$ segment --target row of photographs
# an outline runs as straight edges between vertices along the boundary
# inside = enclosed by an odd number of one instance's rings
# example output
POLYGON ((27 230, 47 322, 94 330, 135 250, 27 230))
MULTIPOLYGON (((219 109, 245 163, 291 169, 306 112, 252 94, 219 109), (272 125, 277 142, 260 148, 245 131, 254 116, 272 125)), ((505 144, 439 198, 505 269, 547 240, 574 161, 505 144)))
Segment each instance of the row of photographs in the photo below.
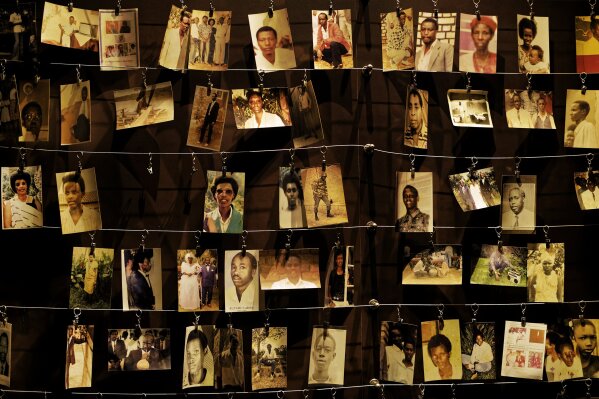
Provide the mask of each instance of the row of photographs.
MULTIPOLYGON (((421 321, 420 338, 421 347, 417 348, 418 326, 401 322, 383 321, 380 328, 380 378, 384 381, 412 384, 418 381, 467 380, 495 380, 498 376, 553 381, 562 381, 577 378, 598 378, 599 356, 596 337, 599 319, 569 319, 566 325, 505 321, 503 351, 498 359, 495 322, 474 322, 461 324, 457 319, 421 321)), ((246 385, 246 360, 244 355, 242 330, 198 324, 186 327, 183 354, 182 388, 206 387, 243 391, 246 385)), ((136 328, 132 329, 111 329, 107 331, 106 348, 108 357, 106 368, 109 372, 130 371, 171 370, 171 334, 168 328, 136 328)), ((287 388, 288 343, 286 327, 264 327, 251 330, 251 390, 287 388)), ((346 341, 346 330, 341 327, 318 327, 313 326, 307 382, 307 386, 339 386, 344 384, 346 341)), ((67 327, 66 344, 65 388, 92 387, 94 325, 71 325, 67 327)), ((12 324, 5 323, 0 328, 0 385, 10 386, 12 324)))
MULTIPOLYGON (((459 71, 495 74, 497 67, 497 44, 498 16, 465 14, 452 12, 437 13, 419 12, 417 22, 412 8, 380 14, 382 57, 383 71, 413 69, 424 71, 453 71, 454 49, 459 39, 459 71), (419 28, 415 36, 414 27, 416 21, 419 28)), ((108 70, 139 66, 139 30, 137 9, 122 9, 117 17, 114 10, 88 10, 76 8, 69 12, 68 7, 46 2, 44 7, 41 42, 45 44, 99 52, 101 68, 108 70)), ((191 10, 171 5, 159 59, 159 65, 173 70, 227 70, 230 44, 232 11, 213 11, 191 10)), ((266 71, 290 69, 297 66, 287 8, 248 15, 249 25, 256 69, 266 71)), ((350 68, 354 67, 351 9, 311 10, 312 38, 312 58, 316 69, 350 68)), ((525 73, 550 73, 549 18, 517 14, 517 33, 518 71, 525 73)), ((577 72, 599 72, 599 23, 589 16, 575 16, 577 72)))

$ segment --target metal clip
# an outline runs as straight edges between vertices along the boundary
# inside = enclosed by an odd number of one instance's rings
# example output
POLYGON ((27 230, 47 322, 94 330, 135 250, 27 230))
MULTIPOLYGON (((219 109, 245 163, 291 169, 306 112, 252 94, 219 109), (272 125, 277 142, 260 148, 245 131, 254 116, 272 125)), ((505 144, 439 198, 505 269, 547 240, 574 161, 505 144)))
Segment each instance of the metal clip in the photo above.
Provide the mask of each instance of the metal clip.
POLYGON ((81 69, 81 65, 79 63, 76 67, 76 72, 77 84, 81 84, 82 82, 80 70, 81 69))
POLYGON ((412 88, 417 88, 417 73, 416 71, 412 71, 412 88))
POLYGON ((471 165, 468 169, 469 177, 472 181, 473 180, 476 178, 475 171, 476 166, 478 162, 478 159, 474 156, 472 156, 471 159, 471 165))
POLYGON ((525 313, 526 309, 526 305, 527 304, 523 303, 521 305, 521 311, 522 315, 521 320, 521 326, 524 327, 526 326, 526 318, 525 313))
POLYGON ((143 252, 144 250, 145 252, 145 241, 147 237, 149 234, 148 230, 143 230, 145 231, 141 233, 141 239, 139 247, 139 251, 143 252))
POLYGON ((264 312, 265 319, 264 328, 264 333, 265 337, 268 337, 269 335, 269 331, 270 325, 269 321, 270 315, 271 314, 270 309, 267 308, 264 312))
POLYGON ((527 0, 530 10, 529 14, 532 21, 534 21, 534 18, 535 14, 533 10, 533 6, 534 0, 527 0))
POLYGON ((418 395, 417 394, 418 399, 423 399, 424 397, 425 392, 425 388, 424 384, 420 383, 419 385, 419 389, 420 391, 418 395))
POLYGON ((472 88, 471 83, 471 77, 469 73, 470 72, 465 72, 466 84, 466 89, 467 93, 470 93, 472 88))
POLYGON ((586 302, 584 300, 580 300, 579 303, 580 314, 579 315, 579 320, 582 327, 586 326, 586 322, 584 318, 584 311, 586 306, 586 302))
POLYGON ((247 230, 243 230, 241 236, 242 241, 241 250, 241 256, 244 257, 246 256, 246 252, 247 248, 246 241, 248 234, 247 230))
POLYGON ((291 240, 293 231, 290 229, 288 229, 287 234, 287 241, 285 245, 286 250, 287 250, 286 254, 286 258, 290 257, 289 256, 289 252, 291 249, 291 240))
POLYGON ((142 313, 143 313, 142 309, 137 309, 136 316, 137 321, 136 325, 136 329, 141 330, 141 323, 142 313))
POLYGON ((74 5, 73 1, 72 0, 68 2, 67 7, 68 11, 71 12, 73 11, 74 5))
POLYGON ((83 152, 81 151, 78 153, 77 153, 78 167, 77 173, 80 174, 81 174, 82 170, 82 160, 83 152))
POLYGON ((471 320, 472 323, 476 323, 476 319, 479 308, 479 305, 475 303, 474 302, 471 306, 471 311, 472 309, 473 316, 471 320))
POLYGON ((587 88, 585 84, 586 78, 587 78, 587 74, 586 72, 582 72, 579 76, 582 84, 581 88, 581 92, 584 96, 586 94, 587 88))
POLYGON ((8 321, 7 313, 7 309, 6 305, 1 305, 0 308, 0 321, 4 327, 6 325, 8 321))
POLYGON ((200 314, 194 311, 194 320, 193 324, 194 324, 196 330, 198 330, 199 326, 200 314))
POLYGON ((438 313, 438 323, 439 331, 442 331, 444 328, 444 321, 443 316, 444 308, 444 304, 440 303, 442 304, 437 305, 438 313))
POLYGON ((191 175, 195 174, 198 170, 197 165, 196 167, 196 162, 197 160, 194 152, 192 152, 192 160, 191 175))
POLYGON ((477 20, 481 21, 481 17, 479 8, 480 0, 473 0, 473 3, 475 7, 475 13, 477 20))
POLYGON ((212 18, 214 14, 215 9, 211 0, 209 3, 209 17, 212 18))
POLYGON ((521 158, 519 156, 515 156, 515 167, 514 172, 516 180, 519 186, 520 184, 521 186, 521 180, 519 167, 521 162, 521 158))
POLYGON ((403 12, 402 8, 400 4, 400 0, 396 0, 396 15, 398 19, 399 19, 402 12, 403 12))
POLYGON ((411 167, 410 168, 411 178, 412 180, 415 179, 415 158, 416 158, 414 154, 410 152, 409 157, 411 167))
POLYGON ((194 235, 196 242, 196 249, 195 247, 196 253, 196 257, 200 257, 203 251, 201 251, 200 241, 201 237, 201 230, 196 230, 195 234, 194 235))
POLYGON ((321 145, 320 151, 322 155, 322 158, 321 169, 324 173, 326 170, 326 166, 327 168, 326 161, 326 157, 327 147, 323 145, 322 147, 321 145))
POLYGON ((233 328, 232 317, 232 313, 228 312, 230 313, 227 313, 229 321, 229 323, 227 325, 228 331, 229 329, 229 334, 232 334, 233 328))
POLYGON ((308 70, 304 69, 304 74, 302 80, 302 85, 305 90, 307 87, 308 79, 307 75, 307 71, 308 70))
POLYGON ((1 81, 6 80, 6 59, 1 59, 0 62, 0 79, 1 81))
POLYGON ((450 387, 451 389, 451 399, 456 399, 456 390, 455 383, 452 383, 450 387))
POLYGON ((549 249, 551 246, 551 241, 549 237, 549 226, 547 225, 546 224, 543 228, 543 230, 545 238, 545 245, 546 249, 549 249))
POLYGON ((403 318, 401 316, 401 305, 398 304, 397 307, 397 322, 400 324, 404 323, 403 322, 403 318))
POLYGON ((365 154, 370 155, 370 156, 374 154, 375 146, 374 144, 368 143, 369 144, 365 144, 363 148, 365 153, 365 154))
POLYGON ((152 156, 152 152, 148 153, 149 157, 149 160, 147 168, 148 173, 151 175, 153 174, 152 156))
POLYGON ((264 88, 264 78, 265 74, 264 70, 259 69, 257 73, 258 73, 258 75, 260 82, 258 86, 260 96, 264 95, 263 94, 264 88))
POLYGON ((530 94, 532 90, 532 76, 530 72, 526 72, 527 84, 526 89, 528 92, 530 94))
POLYGON ((268 8, 268 14, 269 18, 273 18, 274 14, 274 0, 270 0, 270 6, 268 8))
POLYGON ((438 5, 438 0, 432 0, 433 6, 433 13, 434 19, 438 20, 439 16, 439 11, 437 7, 438 5))
POLYGON ((593 174, 592 163, 592 162, 594 158, 594 154, 592 153, 588 153, 586 156, 588 166, 587 169, 587 178, 591 178, 592 174, 593 174))
POLYGON ((368 64, 362 67, 362 75, 366 78, 367 78, 371 77, 373 69, 373 65, 372 64, 368 64))
POLYGON ((594 8, 596 4, 596 0, 589 0, 590 10, 590 14, 591 20, 592 22, 595 18, 595 13, 594 8))
POLYGON ((495 229, 498 241, 497 244, 499 252, 500 251, 502 251, 502 242, 501 238, 502 232, 502 227, 500 226, 496 226, 495 229))
POLYGON ((337 234, 335 243, 334 248, 338 250, 342 249, 341 248, 341 234, 339 231, 337 234))
POLYGON ((114 11, 115 16, 119 16, 120 15, 121 7, 121 0, 117 0, 117 4, 114 11))
POLYGON ((24 147, 20 147, 19 152, 20 159, 19 164, 19 171, 23 172, 25 167, 26 151, 24 147))
POLYGON ((81 309, 78 307, 76 307, 73 309, 74 313, 73 325, 76 330, 79 323, 79 318, 81 314, 81 309))
POLYGON ((94 248, 95 250, 96 244, 94 240, 95 236, 95 235, 97 232, 98 231, 93 231, 88 233, 90 237, 91 242, 90 245, 91 249, 90 254, 93 254, 94 248))
POLYGON ((211 81, 211 76, 212 72, 209 72, 207 75, 207 95, 210 96, 212 92, 213 84, 211 81))
POLYGON ((146 67, 141 70, 142 78, 142 83, 144 88, 147 88, 147 67, 146 67))
POLYGON ((292 148, 289 149, 290 161, 289 163, 290 173, 294 173, 295 167, 294 161, 295 157, 295 150, 292 148))
POLYGON ((334 1, 330 0, 329 4, 328 15, 331 16, 333 15, 333 8, 334 10, 333 2, 334 1))
POLYGON ((432 230, 429 234, 429 243, 431 254, 432 257, 432 252, 436 251, 435 250, 435 245, 434 241, 435 229, 433 225, 432 230))
POLYGON ((586 398, 589 399, 591 399, 591 392, 592 380, 591 378, 587 378, 585 381, 585 384, 587 388, 586 394, 586 398))
POLYGON ((227 170, 227 162, 228 154, 225 152, 221 152, 222 174, 223 177, 226 176, 227 170))

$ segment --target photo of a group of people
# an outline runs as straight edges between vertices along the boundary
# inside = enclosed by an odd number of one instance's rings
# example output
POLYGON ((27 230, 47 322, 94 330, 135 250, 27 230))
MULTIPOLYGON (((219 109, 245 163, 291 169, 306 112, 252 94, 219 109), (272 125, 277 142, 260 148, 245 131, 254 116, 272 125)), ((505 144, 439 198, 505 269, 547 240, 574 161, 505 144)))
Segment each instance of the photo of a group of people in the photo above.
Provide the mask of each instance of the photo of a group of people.
POLYGON ((22 169, 19 167, 2 167, 1 171, 2 229, 14 229, 35 228, 43 226, 43 214, 42 173, 41 166, 27 166, 22 169))
POLYGON ((314 65, 315 69, 333 69, 354 68, 352 42, 351 9, 332 9, 332 13, 327 10, 312 10, 312 28, 314 65))
POLYGON ((19 90, 18 94, 19 102, 19 111, 21 123, 21 134, 19 138, 19 142, 34 142, 41 141, 45 142, 49 141, 49 114, 50 88, 50 81, 46 79, 41 79, 37 83, 27 80, 19 81, 19 90))
POLYGON ((355 293, 355 281, 354 246, 336 246, 331 250, 327 264, 327 272, 325 280, 324 303, 326 307, 346 307, 353 306, 355 293))
POLYGON ((41 42, 45 44, 82 50, 97 52, 99 51, 99 12, 96 10, 90 10, 73 7, 71 12, 66 6, 45 2, 42 24, 41 37, 41 42))
POLYGON ((122 278, 121 286, 122 288, 123 310, 131 310, 135 309, 148 310, 158 310, 162 309, 162 275, 161 252, 161 248, 141 248, 121 250, 122 278))
POLYGON ((296 63, 287 8, 272 10, 272 16, 267 12, 248 15, 250 29, 256 66, 256 69, 266 71, 281 70, 295 68, 296 63))
POLYGON ((100 36, 100 64, 102 70, 122 70, 129 67, 139 67, 140 53, 139 55, 138 14, 138 9, 121 9, 117 16, 114 9, 101 9, 99 12, 100 36))
POLYGON ((536 224, 536 176, 532 175, 522 175, 517 178, 514 176, 504 176, 502 184, 501 221, 502 231, 506 233, 530 233, 534 232, 536 224))
POLYGON ((564 147, 583 148, 599 148, 598 109, 599 111, 599 90, 589 90, 584 94, 579 90, 572 90, 568 89, 566 97, 566 113, 568 114, 565 121, 564 147))
POLYGON ((483 244, 478 257, 474 256, 475 261, 470 280, 470 284, 492 285, 514 287, 527 287, 527 248, 521 247, 491 245, 483 244))
POLYGON ((528 302, 564 302, 565 255, 564 243, 551 243, 548 245, 544 243, 538 244, 528 244, 527 273, 528 302))
POLYGON ((452 191, 459 205, 464 212, 481 209, 501 204, 501 197, 495 176, 493 166, 488 168, 480 169, 458 174, 450 175, 449 180, 452 191))
POLYGON ((191 40, 189 46, 188 69, 193 70, 221 71, 227 69, 229 61, 229 44, 231 36, 231 25, 232 11, 214 11, 193 10, 191 16, 189 33, 191 40))
POLYGON ((220 150, 224 132, 224 128, 226 117, 229 94, 229 90, 225 90, 210 88, 210 93, 207 86, 196 86, 192 108, 187 140, 188 146, 216 151, 220 150))
POLYGON ((99 200, 99 195, 97 187, 95 168, 89 168, 73 172, 62 172, 56 173, 56 182, 58 190, 58 199, 62 231, 62 234, 69 234, 101 230, 102 224, 99 200))
POLYGON ((597 326, 599 326, 599 320, 593 319, 576 318, 567 320, 562 324, 557 324, 550 326, 546 334, 545 347, 545 372, 548 381, 561 381, 576 378, 597 378, 599 374, 599 352, 597 346, 597 326))
POLYGON ((464 380, 493 380, 496 378, 495 345, 495 323, 477 323, 473 322, 463 325, 461 335, 461 358, 463 367, 462 371, 464 380))
POLYGON ((113 92, 116 111, 116 130, 120 130, 170 121, 174 120, 174 106, 171 82, 169 81, 152 85, 121 90, 116 90, 113 92))
POLYGON ((94 309, 110 309, 111 287, 113 272, 114 250, 109 248, 85 247, 74 247, 72 255, 72 263, 70 279, 70 285, 69 308, 94 309))
POLYGON ((546 343, 545 337, 547 329, 547 324, 526 322, 524 325, 521 321, 505 321, 505 328, 501 373, 502 377, 510 377, 542 380, 543 376, 543 368, 546 343))
POLYGON ((60 103, 61 121, 60 125, 61 135, 61 145, 68 145, 84 143, 91 141, 91 108, 90 81, 83 81, 72 84, 60 85, 60 103))
POLYGON ((380 353, 380 368, 381 372, 380 377, 382 381, 389 381, 413 385, 416 360, 417 325, 390 321, 382 321, 381 326, 380 353))
POLYGON ((317 248, 313 249, 309 249, 277 250, 263 250, 259 252, 260 280, 260 290, 279 290, 320 288, 319 257, 317 248))
POLYGON ((596 188, 599 184, 599 173, 595 172, 583 171, 585 172, 576 172, 574 175, 574 183, 576 194, 581 210, 590 210, 599 209, 599 191, 596 192, 596 188))
POLYGON ((260 328, 252 329, 252 364, 251 368, 252 382, 252 390, 271 389, 283 389, 287 388, 287 327, 269 327, 268 329, 264 328, 260 328))
POLYGON ((550 73, 549 18, 535 15, 533 19, 528 15, 523 15, 517 14, 518 46, 518 61, 519 71, 523 73, 538 73, 546 74, 550 73))
POLYGON ((171 340, 170 329, 166 328, 136 328, 134 329, 109 329, 107 345, 108 357, 107 368, 108 372, 127 371, 171 370, 171 340))
POLYGON ((243 230, 243 215, 245 195, 245 174, 240 172, 226 173, 208 170, 207 173, 207 180, 209 188, 206 192, 205 196, 203 226, 203 231, 213 233, 221 233, 240 234, 243 230))
POLYGON ((328 386, 343 385, 344 381, 346 341, 346 335, 347 331, 341 327, 322 327, 318 326, 313 328, 312 333, 310 357, 308 376, 308 386, 328 386))
POLYGON ((93 350, 94 342, 94 325, 70 325, 67 327, 66 344, 65 387, 67 389, 91 387, 92 379, 93 350))
POLYGON ((414 45, 413 14, 412 8, 406 8, 398 12, 380 13, 381 25, 381 38, 382 48, 383 70, 386 71, 410 69, 414 67, 415 52, 414 45))
POLYGON ((195 250, 191 249, 179 249, 177 253, 178 291, 178 311, 215 311, 220 309, 219 303, 218 274, 218 254, 216 249, 207 249, 199 253, 195 250))
POLYGON ((474 127, 493 128, 490 110, 487 98, 487 92, 479 90, 468 90, 449 89, 447 93, 451 120, 454 126, 463 127, 474 127))
POLYGON ((506 118, 508 127, 513 128, 542 129, 555 129, 556 127, 553 115, 553 99, 552 92, 548 91, 534 91, 505 89, 505 102, 506 118))
POLYGON ((445 245, 435 244, 433 249, 430 248, 418 253, 409 260, 402 273, 402 285, 458 285, 462 284, 462 266, 461 245, 445 245))
POLYGON ((454 319, 443 320, 425 321, 421 322, 422 351, 428 355, 423 355, 424 377, 424 381, 453 380, 457 380, 462 379, 462 368, 461 351, 460 328, 459 320, 454 319))

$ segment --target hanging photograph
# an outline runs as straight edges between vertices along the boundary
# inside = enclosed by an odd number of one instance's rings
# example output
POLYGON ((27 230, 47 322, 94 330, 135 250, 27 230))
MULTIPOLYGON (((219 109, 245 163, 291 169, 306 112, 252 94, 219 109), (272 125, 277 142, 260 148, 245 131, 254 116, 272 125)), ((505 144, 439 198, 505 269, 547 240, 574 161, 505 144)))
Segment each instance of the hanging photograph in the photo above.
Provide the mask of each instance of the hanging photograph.
POLYGON ((343 224, 348 222, 343 186, 343 183, 340 164, 326 165, 326 170, 323 170, 321 166, 301 169, 301 175, 304 186, 304 193, 306 200, 306 211, 307 223, 309 228, 329 225, 343 224), (321 213, 319 218, 319 211, 326 211, 321 213), (320 207, 320 201, 324 203, 320 207))
POLYGON ((196 249, 178 249, 177 254, 178 294, 178 312, 197 311, 219 311, 218 271, 217 267, 218 261, 217 249, 206 249, 198 253, 196 249))
POLYGON ((252 329, 252 357, 251 362, 252 390, 271 389, 283 389, 287 388, 287 327, 271 327, 269 328, 258 328, 252 329))
POLYGON ((229 91, 211 88, 208 95, 208 88, 203 86, 196 86, 188 132, 187 143, 188 146, 216 151, 220 150, 223 137, 227 111, 227 107, 229 95, 229 91))
POLYGON ((89 10, 73 7, 71 12, 66 6, 45 2, 42 24, 41 37, 41 42, 45 44, 76 49, 97 52, 99 51, 99 43, 98 39, 99 29, 99 14, 97 10, 89 10))
POLYGON ((397 11, 380 14, 381 22, 381 35, 383 66, 383 71, 403 70, 414 68, 414 58, 415 54, 414 45, 413 11, 411 7, 399 10, 399 16, 397 11))
POLYGON ((234 115, 237 129, 245 129, 268 128, 291 126, 291 107, 287 88, 265 88, 261 91, 258 89, 235 89, 231 90, 234 115))
POLYGON ((245 386, 244 367, 243 340, 242 330, 229 328, 219 328, 214 341, 214 351, 213 356, 215 360, 215 388, 220 390, 225 389, 233 391, 243 391, 245 386))
POLYGON ((109 335, 108 348, 108 371, 136 371, 159 370, 171 370, 171 342, 170 329, 166 328, 136 328, 134 329, 112 329, 108 331, 109 335))
POLYGON ((428 91, 418 89, 408 85, 406 100, 406 111, 404 133, 404 145, 408 147, 423 149, 427 149, 428 125, 428 91))
POLYGON ((124 70, 128 68, 138 68, 140 64, 138 22, 138 8, 131 9, 120 9, 119 15, 117 16, 114 9, 99 9, 100 36, 100 62, 101 70, 107 71, 116 70, 124 70))
POLYGON ((1 167, 2 211, 2 229, 14 229, 37 228, 43 226, 43 214, 42 173, 41 166, 25 166, 22 171, 19 167, 1 167))
POLYGON ((599 148, 599 131, 596 126, 598 122, 597 118, 599 90, 587 90, 584 95, 581 90, 574 90, 568 89, 566 99, 566 110, 564 142, 564 147, 583 148, 599 148))
POLYGON ((534 244, 528 243, 527 272, 528 302, 564 302, 565 255, 564 243, 540 243, 534 244))
POLYGON ((90 81, 83 81, 79 83, 60 85, 60 99, 61 115, 60 119, 61 139, 61 145, 68 145, 84 143, 91 141, 91 110, 90 81))
POLYGON ((493 380, 496 378, 495 327, 495 323, 472 323, 463 324, 461 334, 461 356, 463 368, 462 371, 464 380, 493 380))
POLYGON ((398 172, 396 174, 396 224, 401 232, 433 232, 433 177, 431 172, 415 172, 413 178, 411 172, 398 172))
POLYGON ((470 280, 470 284, 492 285, 514 287, 521 287, 523 288, 527 286, 527 249, 522 247, 502 246, 482 244, 479 257, 474 256, 475 262, 470 280))
POLYGON ((453 70, 454 49, 457 37, 456 35, 457 13, 451 12, 438 13, 439 19, 435 18, 434 13, 421 11, 418 15, 418 23, 415 62, 415 69, 419 71, 450 72, 453 70))
POLYGON ((112 289, 113 263, 114 259, 114 249, 110 248, 84 247, 74 247, 72 255, 72 263, 70 279, 70 285, 69 308, 92 309, 109 309, 112 289))
POLYGON ((116 111, 116 130, 120 130, 166 122, 174 120, 174 107, 172 87, 170 81, 144 87, 140 87, 121 90, 116 90, 113 92, 116 111))
POLYGON ((443 380, 458 380, 462 379, 461 353, 460 329, 459 320, 444 320, 427 321, 421 322, 421 333, 423 357, 424 375, 425 382, 443 380))
POLYGON ((533 233, 536 225, 536 175, 521 175, 519 179, 514 176, 504 176, 502 184, 501 217, 501 225, 503 233, 513 234, 518 233, 533 233))
POLYGON ((261 290, 274 290, 307 289, 320 288, 319 257, 318 248, 307 249, 275 250, 263 250, 259 252, 260 276, 260 286, 261 290))
POLYGON ((162 310, 162 279, 161 248, 136 248, 121 250, 122 278, 121 282, 123 301, 123 310, 131 310, 135 309, 150 310, 162 310))
POLYGON ((225 299, 225 312, 236 312, 257 311, 260 307, 259 276, 258 270, 259 250, 246 250, 244 255, 243 251, 233 250, 227 250, 225 254, 224 281, 225 299))
POLYGON ((0 323, 0 385, 10 388, 10 381, 12 362, 12 324, 5 322, 0 323))
POLYGON ((222 71, 228 69, 229 59, 229 46, 231 35, 231 25, 232 11, 219 11, 213 10, 211 15, 211 11, 193 10, 190 23, 190 35, 188 69, 193 70, 222 71))
POLYGON ((324 303, 324 307, 349 307, 354 305, 355 288, 354 246, 334 246, 330 253, 327 265, 327 272, 325 280, 324 303))
POLYGON ((546 324, 526 322, 524 327, 522 321, 505 321, 505 329, 502 360, 501 376, 506 377, 524 378, 529 379, 542 380, 545 349, 545 336, 547 328, 546 324))
POLYGON ((575 16, 575 26, 576 62, 577 72, 580 73, 584 72, 590 74, 599 72, 599 20, 595 19, 590 16, 575 16))
POLYGON ((497 61, 497 36, 498 20, 496 16, 491 16, 483 15, 479 16, 470 14, 460 13, 460 32, 459 70, 463 72, 472 72, 489 74, 496 73, 497 61))
POLYGON ((15 75, 12 75, 0 80, 0 144, 11 146, 16 146, 17 142, 22 134, 20 120, 19 103, 19 99, 15 75))
POLYGON ((41 141, 45 142, 49 141, 49 112, 50 90, 50 80, 39 80, 37 84, 32 81, 20 81, 18 94, 19 102, 19 113, 21 121, 21 134, 19 138, 19 142, 36 142, 41 141))
MULTIPOLYGON (((578 350, 572 331, 572 327, 574 320, 580 328, 580 319, 573 319, 566 321, 571 325, 559 325, 549 328, 546 334, 545 345, 545 373, 549 382, 559 382, 570 379, 583 378, 582 357, 582 352, 578 350)), ((586 320, 585 324, 591 324, 591 320, 586 320)))
POLYGON ((98 189, 97 188, 95 168, 88 168, 80 171, 72 172, 62 172, 56 173, 56 180, 58 192, 58 200, 62 230, 62 234, 69 234, 100 230, 102 226, 98 189))
POLYGON ((599 183, 599 172, 594 172, 590 173, 587 171, 582 172, 574 172, 574 183, 577 197, 581 210, 592 210, 599 209, 599 190, 595 190, 599 183))
POLYGON ((304 203, 304 195, 299 170, 292 169, 291 167, 279 167, 279 228, 303 228, 307 227, 306 213, 304 203))
MULTIPOLYGON (((572 342, 575 346, 574 350, 580 361, 582 368, 582 377, 587 378, 599 378, 599 351, 597 347, 597 341, 596 337, 599 326, 599 319, 583 319, 577 318, 568 320, 568 335, 565 336, 566 340, 572 342)), ((554 377, 559 377, 559 374, 554 377)), ((567 370, 571 372, 574 370, 567 370)), ((570 367, 574 368, 574 365, 570 367)))
POLYGON ((346 330, 342 327, 313 327, 312 334, 309 366, 308 375, 308 386, 319 386, 344 385, 346 337, 346 330))
POLYGON ((402 274, 402 285, 462 285, 462 255, 461 245, 455 245, 435 244, 434 249, 428 248, 414 255, 405 267, 402 274))
POLYGON ((317 99, 314 90, 313 85, 311 81, 307 81, 306 85, 301 85, 290 88, 290 95, 292 108, 291 115, 294 122, 292 130, 293 142, 294 148, 299 148, 314 145, 324 140, 324 136, 317 99))
POLYGON ((489 167, 483 169, 473 170, 472 173, 468 172, 453 175, 449 175, 450 186, 457 201, 464 212, 481 209, 501 204, 501 198, 499 188, 495 179, 495 175, 493 167, 489 167))
POLYGON ((172 5, 169 15, 159 58, 159 65, 169 69, 176 70, 183 72, 187 66, 188 62, 188 57, 190 45, 190 37, 191 13, 186 9, 172 5))
POLYGON ((94 329, 94 325, 69 325, 67 329, 66 368, 65 366, 65 389, 82 388, 91 387, 92 379, 93 350, 94 344, 93 339, 94 329))
POLYGON ((380 360, 381 380, 401 383, 411 385, 414 381, 414 374, 416 359, 417 326, 411 324, 389 321, 383 321, 381 324, 380 360))
POLYGON ((552 92, 505 89, 505 102, 506 118, 508 127, 513 128, 540 129, 555 129, 556 127, 553 115, 553 101, 552 92))
POLYGON ((471 90, 449 89, 447 94, 452 124, 459 127, 473 127, 492 128, 493 126, 489 105, 487 98, 487 92, 479 90, 471 90))
POLYGON ((32 62, 37 55, 38 41, 36 21, 37 17, 35 2, 25 2, 13 3, 7 2, 4 4, 0 5, 0 12, 2 24, 6 27, 0 34, 0 53, 4 58, 14 61, 19 61, 32 62))
POLYGON ((226 173, 208 170, 207 173, 207 181, 210 188, 206 190, 204 207, 203 228, 204 232, 217 233, 223 233, 240 234, 243 230, 243 211, 245 196, 245 174, 241 172, 226 173))
POLYGON ((351 9, 334 9, 330 15, 328 10, 312 10, 312 28, 314 69, 331 69, 354 68, 352 44, 353 42, 352 36, 351 13, 351 9))
POLYGON ((517 14, 518 48, 518 61, 519 71, 523 73, 538 73, 546 74, 550 73, 549 18, 535 15, 533 19, 528 15, 517 14))
POLYGON ((213 352, 214 348, 214 341, 216 330, 214 325, 195 325, 186 327, 185 336, 185 349, 183 355, 183 369, 182 388, 207 387, 213 387, 215 382, 214 363, 215 361, 213 352))
POLYGON ((272 17, 270 17, 268 12, 248 15, 253 48, 257 70, 262 70, 267 72, 272 71, 290 69, 296 67, 296 63, 287 8, 272 10, 272 17))

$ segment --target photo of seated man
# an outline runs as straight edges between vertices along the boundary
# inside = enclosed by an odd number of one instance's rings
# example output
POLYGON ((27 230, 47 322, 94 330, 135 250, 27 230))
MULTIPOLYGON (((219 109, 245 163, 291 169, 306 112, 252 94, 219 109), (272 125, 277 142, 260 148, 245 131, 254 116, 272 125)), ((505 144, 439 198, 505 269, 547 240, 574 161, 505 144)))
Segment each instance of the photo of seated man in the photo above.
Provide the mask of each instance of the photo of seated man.
POLYGON ((468 323, 463 326, 461 335, 462 351, 463 379, 467 380, 484 379, 496 379, 495 350, 495 323, 468 323))
POLYGON ((332 69, 353 68, 353 64, 351 13, 351 9, 334 9, 330 15, 328 10, 312 10, 313 53, 315 69, 332 69))
POLYGON ((263 328, 252 329, 252 390, 267 389, 283 389, 287 388, 287 327, 271 327, 267 329, 263 328))

